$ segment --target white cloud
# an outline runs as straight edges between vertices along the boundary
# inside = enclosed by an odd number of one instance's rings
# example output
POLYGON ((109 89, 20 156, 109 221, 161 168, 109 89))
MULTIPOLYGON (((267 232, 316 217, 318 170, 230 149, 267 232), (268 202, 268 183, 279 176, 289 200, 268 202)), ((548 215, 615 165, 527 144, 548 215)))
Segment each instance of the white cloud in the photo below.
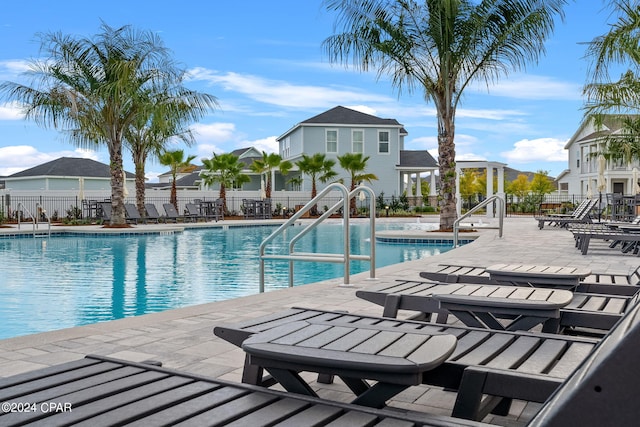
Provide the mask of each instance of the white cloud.
POLYGON ((212 123, 206 124, 198 123, 191 126, 197 140, 201 140, 209 142, 227 142, 233 140, 236 134, 236 128, 234 123, 224 123, 218 122, 216 123, 212 123))
POLYGON ((268 136, 270 137, 262 138, 257 140, 251 141, 247 141, 245 146, 247 147, 251 146, 255 148, 260 151, 264 151, 268 153, 278 153, 279 149, 278 144, 276 140, 277 136, 268 136))
POLYGON ((499 153, 510 162, 515 163, 527 163, 539 161, 558 162, 567 162, 567 153, 564 147, 567 141, 554 138, 540 138, 532 140, 526 139, 515 142, 513 150, 499 153))
MULTIPOLYGON (((497 83, 489 86, 488 93, 493 96, 499 96, 519 99, 542 100, 569 100, 573 101, 582 99, 582 86, 576 83, 557 80, 554 77, 526 74, 500 78, 497 83)), ((476 83, 472 89, 477 92, 487 93, 487 88, 483 83, 476 83)))
POLYGON ((391 98, 376 94, 364 92, 354 88, 339 87, 337 86, 329 87, 306 85, 296 85, 280 80, 271 80, 252 75, 229 72, 222 74, 212 70, 200 67, 189 70, 189 79, 203 81, 220 86, 225 90, 240 93, 254 100, 267 104, 290 108, 311 108, 315 109, 319 107, 356 102, 389 102, 391 98))
POLYGON ((46 153, 38 151, 35 147, 27 145, 10 146, 0 147, 0 163, 3 167, 0 167, 0 175, 4 176, 8 176, 13 174, 50 161, 62 157, 73 157, 88 158, 99 161, 98 154, 92 151, 80 149, 46 153))
POLYGON ((21 111, 18 103, 13 102, 11 103, 7 103, 0 105, 0 120, 20 120, 24 118, 24 116, 21 111))

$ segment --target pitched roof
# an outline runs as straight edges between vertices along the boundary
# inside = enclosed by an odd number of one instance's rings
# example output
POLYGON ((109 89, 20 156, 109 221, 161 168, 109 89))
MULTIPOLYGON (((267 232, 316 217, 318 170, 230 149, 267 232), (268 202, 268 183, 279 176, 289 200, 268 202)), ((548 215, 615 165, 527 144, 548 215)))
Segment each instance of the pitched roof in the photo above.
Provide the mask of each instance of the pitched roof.
POLYGON ((438 163, 431 155, 428 151, 424 150, 400 150, 400 160, 399 167, 438 167, 438 163))
POLYGON ((329 110, 303 121, 301 124, 338 124, 361 125, 374 125, 397 126, 402 126, 396 119, 385 119, 340 106, 338 106, 329 110))
MULTIPOLYGON (((111 177, 110 169, 109 165, 91 159, 81 158, 62 157, 10 175, 8 178, 44 176, 69 176, 86 177, 109 178, 111 177)), ((127 178, 132 178, 136 176, 132 173, 126 172, 127 178)))

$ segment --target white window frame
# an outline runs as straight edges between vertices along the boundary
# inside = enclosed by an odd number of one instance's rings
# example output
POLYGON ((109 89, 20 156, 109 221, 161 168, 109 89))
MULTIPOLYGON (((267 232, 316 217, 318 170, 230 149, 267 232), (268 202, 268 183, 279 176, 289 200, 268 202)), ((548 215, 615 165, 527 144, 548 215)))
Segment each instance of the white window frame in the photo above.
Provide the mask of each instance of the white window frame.
POLYGON ((390 153, 390 136, 391 132, 388 130, 378 130, 378 134, 377 147, 378 154, 385 155, 389 155, 390 153), (386 132, 387 138, 386 144, 387 146, 387 151, 381 151, 381 144, 386 143, 382 141, 381 140, 381 135, 386 132))
POLYGON ((336 129, 326 129, 325 132, 325 152, 328 153, 333 153, 337 154, 338 152, 338 130, 336 129), (330 144, 329 137, 329 133, 331 132, 335 132, 335 150, 329 150, 329 142, 330 144))
POLYGON ((365 139, 365 133, 364 129, 353 129, 352 132, 352 152, 355 153, 364 153, 364 149, 365 145, 364 141, 365 139), (356 134, 360 134, 363 138, 359 141, 356 141, 355 136, 356 134), (356 143, 358 142, 360 145, 360 149, 358 152, 356 149, 356 143))

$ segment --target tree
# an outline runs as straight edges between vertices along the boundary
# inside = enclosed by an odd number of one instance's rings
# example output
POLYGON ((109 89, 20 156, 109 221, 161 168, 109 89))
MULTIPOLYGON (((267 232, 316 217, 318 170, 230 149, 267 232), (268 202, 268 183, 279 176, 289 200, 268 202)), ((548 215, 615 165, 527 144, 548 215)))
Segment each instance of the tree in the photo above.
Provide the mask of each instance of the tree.
POLYGON ((476 197, 478 193, 478 172, 474 169, 468 168, 462 170, 462 174, 459 179, 459 191, 462 198, 468 200, 468 208, 471 208, 472 202, 476 197))
POLYGON ((220 186, 219 196, 223 201, 223 210, 227 213, 226 194, 226 187, 236 188, 250 181, 249 175, 242 173, 243 165, 239 160, 238 156, 228 153, 218 155, 214 153, 212 159, 202 159, 203 165, 203 182, 207 185, 211 185, 218 182, 220 186))
MULTIPOLYGON (((337 157, 339 164, 350 176, 350 183, 349 190, 352 191, 363 181, 370 182, 378 179, 376 175, 371 173, 365 173, 367 161, 369 160, 369 156, 364 157, 362 153, 346 153, 343 155, 337 157)), ((354 214, 356 213, 356 201, 355 197, 351 199, 350 211, 354 214)))
POLYGON ((388 75, 397 91, 420 89, 424 94, 425 99, 433 101, 437 112, 440 190, 440 229, 451 229, 456 218, 455 181, 455 120, 456 110, 465 89, 474 81, 481 80, 489 85, 509 71, 522 69, 527 62, 537 60, 544 51, 544 42, 552 32, 556 15, 563 16, 562 8, 567 0, 423 0, 325 0, 326 8, 338 12, 337 24, 344 31, 326 39, 323 44, 332 62, 351 63, 363 72, 375 67, 379 77, 388 75))
POLYGON ((184 150, 164 151, 159 157, 160 163, 164 166, 169 166, 172 177, 170 197, 170 201, 178 211, 177 194, 177 189, 176 182, 178 173, 189 172, 193 171, 196 168, 190 163, 197 156, 193 155, 189 155, 185 159, 184 150))
POLYGON ((555 189, 553 182, 549 176, 549 172, 542 170, 538 170, 534 175, 530 184, 530 190, 534 195, 538 196, 541 203, 543 197, 547 194, 552 193, 555 189))
POLYGON ((510 183, 506 188, 506 193, 515 195, 520 203, 528 195, 530 191, 530 185, 527 174, 518 174, 517 178, 510 183))
POLYGON ((144 91, 141 95, 140 99, 143 104, 135 119, 125 130, 124 136, 126 145, 131 152, 135 167, 136 183, 136 202, 139 213, 144 216, 145 190, 145 165, 150 154, 159 158, 166 150, 169 140, 178 139, 190 147, 194 141, 192 133, 188 125, 202 117, 211 109, 218 105, 215 97, 190 90, 182 86, 183 75, 178 75, 175 82, 167 82, 166 86, 159 88, 159 93, 144 91))
MULTIPOLYGON (((317 181, 325 183, 334 178, 338 174, 333 169, 336 160, 326 158, 325 154, 321 153, 317 153, 309 157, 306 153, 302 155, 302 159, 296 162, 296 165, 302 173, 308 175, 311 180, 311 200, 317 196, 317 181)), ((314 205, 311 209, 311 215, 317 215, 317 205, 314 205)))
POLYGON ((279 169, 282 175, 287 175, 289 170, 293 167, 292 163, 288 161, 284 161, 280 155, 276 153, 267 153, 263 151, 262 154, 263 155, 262 159, 254 160, 250 167, 252 171, 261 175, 266 174, 267 176, 265 194, 267 199, 271 198, 272 182, 272 171, 275 169, 279 169))
POLYGON ((22 104, 25 118, 34 120, 37 124, 62 130, 72 143, 90 148, 104 143, 108 148, 110 160, 112 213, 111 225, 125 225, 123 162, 122 155, 124 132, 136 120, 145 103, 141 96, 147 90, 155 94, 168 81, 174 81, 181 71, 176 65, 156 33, 149 31, 136 31, 130 25, 114 29, 103 23, 101 27, 101 32, 92 38, 77 38, 59 33, 40 34, 41 51, 45 54, 43 58, 34 60, 30 63, 27 75, 33 77, 34 87, 12 82, 4 82, 0 87, 0 94, 8 99, 22 104))

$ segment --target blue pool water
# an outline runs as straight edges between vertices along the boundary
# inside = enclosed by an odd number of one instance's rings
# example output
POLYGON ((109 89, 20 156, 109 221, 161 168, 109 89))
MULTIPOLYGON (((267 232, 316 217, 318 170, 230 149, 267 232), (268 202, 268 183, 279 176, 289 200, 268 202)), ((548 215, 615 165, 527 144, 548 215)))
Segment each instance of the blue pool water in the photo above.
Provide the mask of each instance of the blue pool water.
MULTIPOLYGON (((258 247, 275 227, 253 227, 211 228, 167 235, 78 237, 64 236, 45 238, 0 239, 0 258, 3 266, 0 281, 0 339, 156 312, 208 302, 224 300, 257 293, 259 284, 258 247)), ((404 244, 376 243, 376 263, 379 267, 430 256, 450 249, 452 245, 404 244)), ((301 240, 295 250, 305 252, 342 252, 342 227, 337 224, 324 224, 301 240)), ((305 284, 343 276, 343 266, 339 264, 296 262, 294 284, 305 284)), ((266 261, 265 291, 288 287, 288 262, 266 261)), ((368 253, 369 225, 351 225, 351 244, 353 253, 368 253)), ((355 261, 350 266, 352 274, 368 270, 369 262, 355 261)), ((379 224, 378 229, 424 227, 419 224, 379 224)), ((297 225, 286 231, 289 238, 303 228, 297 225)))

